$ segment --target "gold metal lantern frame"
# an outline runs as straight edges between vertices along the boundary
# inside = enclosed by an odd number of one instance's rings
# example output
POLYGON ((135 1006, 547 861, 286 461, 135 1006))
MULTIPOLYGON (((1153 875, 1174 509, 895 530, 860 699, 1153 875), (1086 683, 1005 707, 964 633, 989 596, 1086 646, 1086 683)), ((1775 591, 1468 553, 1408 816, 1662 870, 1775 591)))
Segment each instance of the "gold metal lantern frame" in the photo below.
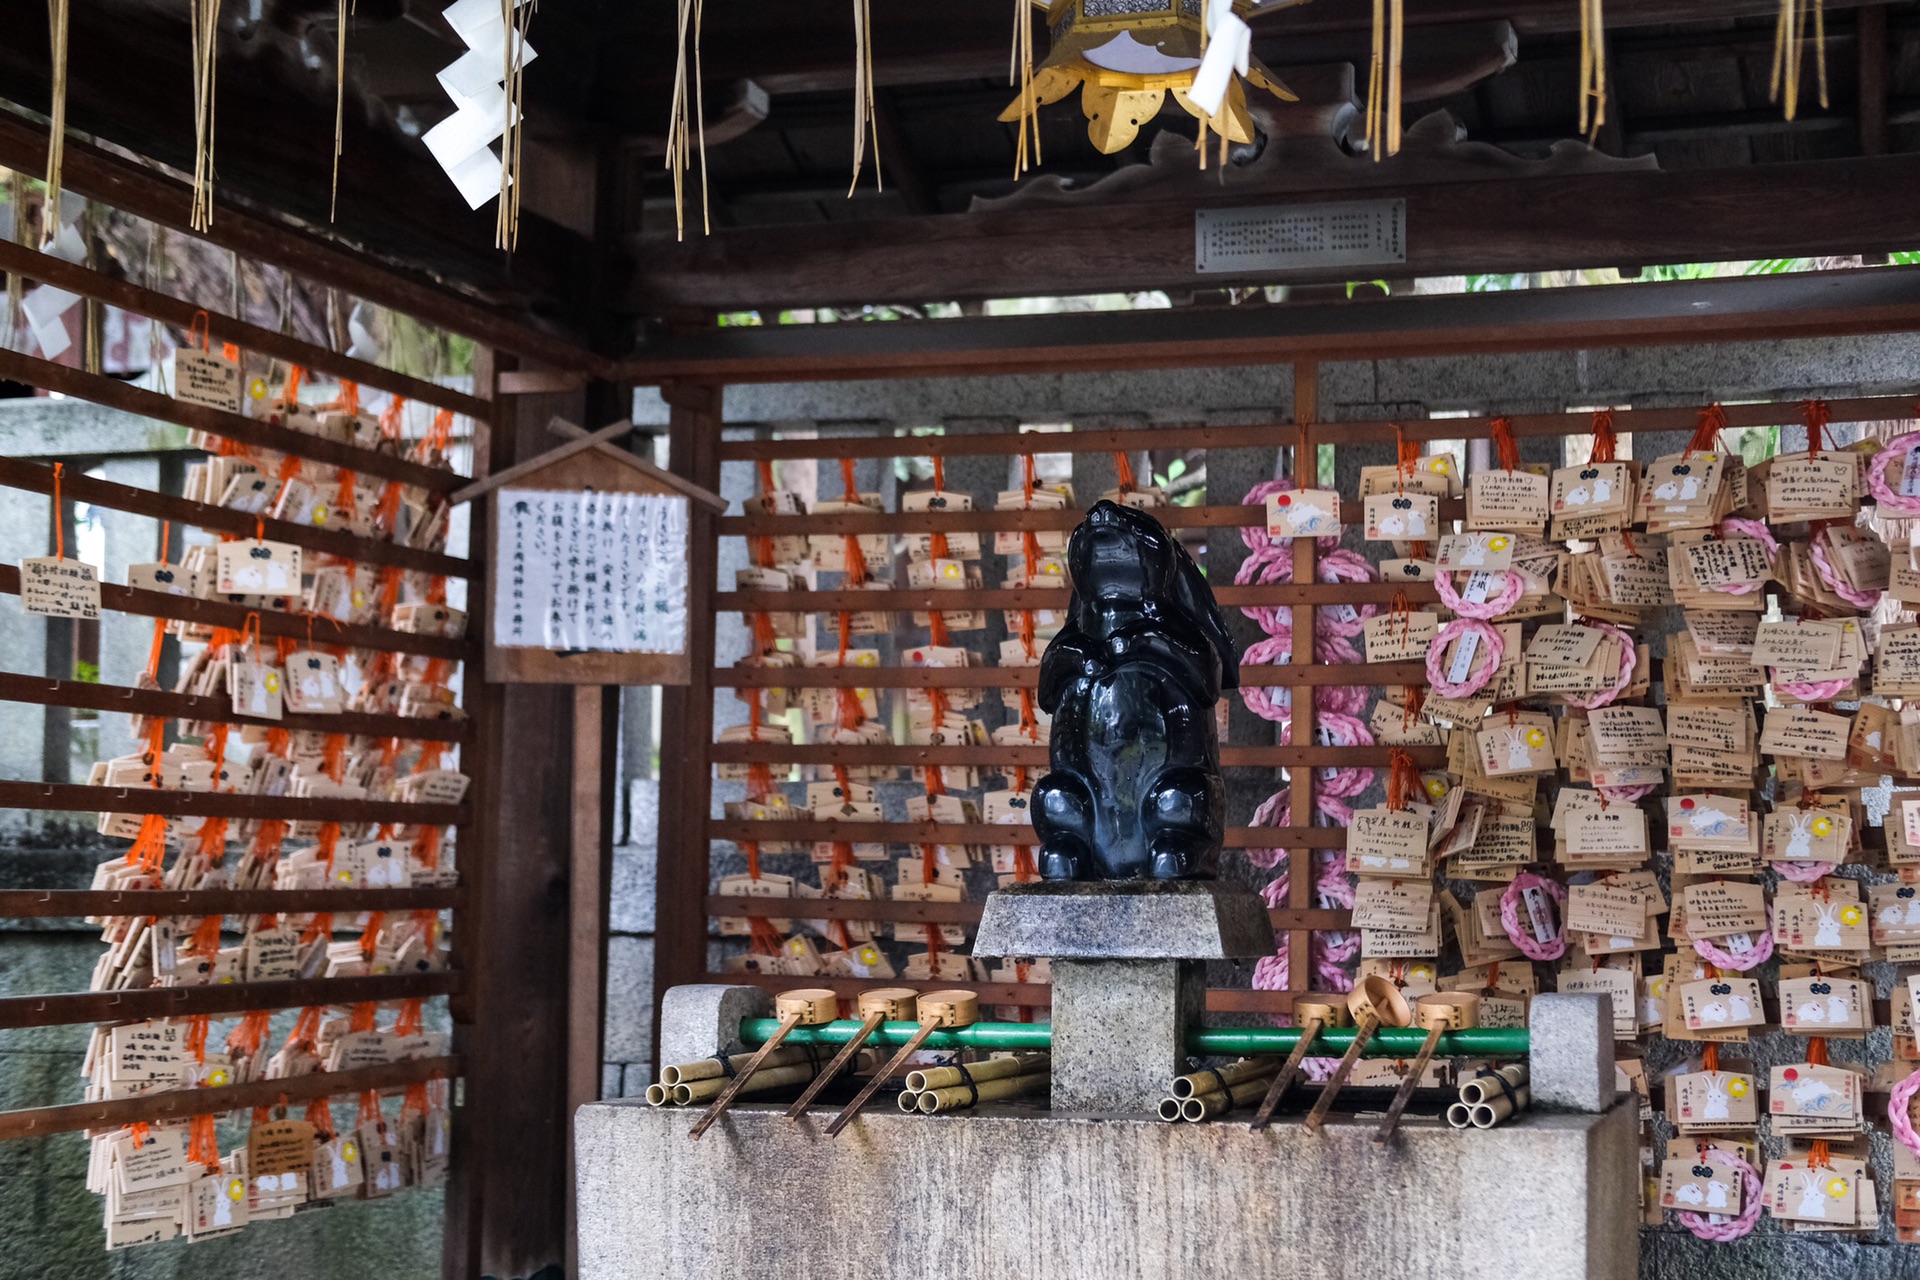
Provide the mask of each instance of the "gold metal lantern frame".
MULTIPOLYGON (((1000 114, 1001 121, 1027 123, 1040 106, 1061 100, 1080 87, 1091 140, 1102 153, 1113 154, 1133 142, 1141 126, 1158 114, 1169 92, 1185 111, 1234 142, 1250 142, 1255 136, 1245 88, 1247 81, 1287 102, 1298 98, 1257 59, 1249 57, 1244 77, 1234 77, 1217 114, 1211 116, 1187 95, 1206 49, 1206 4, 1231 2, 1233 14, 1245 20, 1257 11, 1247 0, 1031 0, 1047 15, 1051 44, 1045 59, 1027 78, 1021 94, 1000 114)), ((1288 5, 1271 3, 1257 10, 1264 13, 1288 5)))

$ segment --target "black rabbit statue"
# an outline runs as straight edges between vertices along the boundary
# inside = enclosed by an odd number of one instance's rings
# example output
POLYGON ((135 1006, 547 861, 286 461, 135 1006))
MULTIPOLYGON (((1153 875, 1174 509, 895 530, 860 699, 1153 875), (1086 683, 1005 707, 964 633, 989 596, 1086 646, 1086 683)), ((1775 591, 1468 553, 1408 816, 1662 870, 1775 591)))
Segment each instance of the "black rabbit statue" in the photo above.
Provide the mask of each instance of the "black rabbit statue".
POLYGON ((1221 691, 1238 685, 1238 657, 1209 584, 1185 550, 1155 517, 1105 500, 1096 504, 1071 536, 1067 558, 1072 585, 1066 623, 1041 657, 1038 702, 1052 717, 1049 773, 1035 786, 1031 813, 1041 844, 1040 872, 1048 880, 1178 879, 1211 876, 1223 839, 1224 806, 1215 707, 1221 691))

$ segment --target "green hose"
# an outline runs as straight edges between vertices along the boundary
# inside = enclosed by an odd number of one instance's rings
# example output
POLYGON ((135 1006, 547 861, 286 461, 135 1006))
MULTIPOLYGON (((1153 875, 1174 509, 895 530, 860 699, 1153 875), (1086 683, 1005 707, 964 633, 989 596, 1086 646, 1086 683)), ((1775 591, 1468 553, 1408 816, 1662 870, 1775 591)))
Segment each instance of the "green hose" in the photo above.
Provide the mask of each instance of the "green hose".
MULTIPOLYGON (((980 1022, 964 1028, 934 1032, 925 1042, 926 1049, 972 1049, 992 1051, 1046 1051, 1052 1047, 1051 1025, 1045 1023, 980 1022)), ((1203 1056, 1285 1055, 1294 1048, 1300 1033, 1296 1028, 1219 1027, 1193 1029, 1186 1043, 1191 1053, 1203 1056)), ((1523 1028, 1474 1028, 1442 1034, 1436 1054, 1442 1057, 1505 1058, 1525 1056, 1529 1050, 1529 1032, 1523 1028)), ((1370 1057, 1413 1057, 1428 1034, 1419 1028, 1379 1028, 1364 1053, 1370 1057)), ((855 1020, 840 1020, 822 1026, 796 1029, 785 1039, 788 1044, 845 1044, 863 1024, 855 1020)), ((1322 1031, 1316 1041, 1319 1056, 1339 1056, 1350 1046, 1354 1035, 1352 1027, 1322 1031)), ((895 1021, 882 1024, 871 1043, 897 1046, 905 1043, 918 1028, 915 1022, 895 1021)), ((778 1019, 743 1019, 740 1032, 746 1046, 758 1045, 777 1030, 778 1019)))

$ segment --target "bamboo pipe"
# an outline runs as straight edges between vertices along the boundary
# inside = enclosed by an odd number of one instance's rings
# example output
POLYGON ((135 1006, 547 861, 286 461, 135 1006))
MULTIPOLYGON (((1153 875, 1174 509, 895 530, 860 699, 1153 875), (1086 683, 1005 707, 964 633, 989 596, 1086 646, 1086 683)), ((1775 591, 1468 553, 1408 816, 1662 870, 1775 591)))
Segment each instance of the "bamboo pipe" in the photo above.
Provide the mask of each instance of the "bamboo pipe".
POLYGON ((1170 1122, 1179 1122, 1182 1117, 1182 1105, 1185 1099, 1175 1098, 1170 1096, 1161 1100, 1158 1106, 1158 1112, 1162 1120, 1170 1122))
POLYGON ((1047 1067, 1050 1061, 1049 1054, 1033 1054, 992 1058, 964 1066, 941 1066, 912 1071, 905 1077, 907 1090, 917 1093, 964 1085, 970 1080, 975 1084, 1029 1073, 1047 1067))
POLYGON ((1383 1024, 1402 1028, 1411 1022, 1412 1011, 1404 995, 1392 982, 1377 974, 1364 979, 1347 997, 1347 1007, 1356 1022, 1355 1037, 1303 1123, 1310 1130, 1317 1131, 1322 1126, 1335 1098, 1349 1076, 1355 1063, 1374 1033, 1383 1024))
POLYGON ((1050 1085, 1050 1068, 982 1082, 975 1086, 959 1085, 923 1091, 916 1094, 918 1110, 925 1115, 970 1107, 976 1104, 1035 1092, 1050 1085))
POLYGON ((1471 1127, 1472 1105, 1462 1101, 1457 1101, 1449 1106, 1446 1113, 1447 1122, 1455 1129, 1462 1130, 1471 1127))
POLYGON ((906 1020, 912 1018, 915 994, 911 988, 883 988, 861 993, 858 999, 858 1010, 862 1018, 861 1026, 846 1042, 837 1054, 784 1114, 788 1119, 796 1119, 803 1115, 820 1092, 846 1067, 860 1048, 884 1022, 891 1020, 906 1020))
POLYGON ((1489 1129, 1530 1105, 1530 1090, 1524 1085, 1515 1090, 1514 1096, 1510 1098, 1503 1094, 1496 1094, 1486 1101, 1473 1105, 1471 1109, 1471 1121, 1475 1128, 1489 1129))
POLYGON ((647 1086, 645 1093, 645 1099, 649 1106, 657 1107, 665 1105, 671 1101, 672 1090, 666 1085, 656 1082, 647 1086))
POLYGON ((1343 998, 1337 994, 1321 993, 1306 993, 1294 1005, 1295 1018, 1301 1022, 1300 1036, 1281 1069, 1272 1082, 1249 1127, 1256 1132, 1266 1128, 1277 1106, 1291 1085, 1314 1040, 1325 1027, 1346 1025, 1350 1018, 1343 998))
POLYGON ((1495 1077, 1505 1081, 1508 1087, 1517 1090, 1529 1084, 1528 1066, 1524 1061, 1505 1064, 1494 1070, 1481 1073, 1461 1083, 1459 1090, 1461 1100, 1470 1105, 1477 1105, 1505 1092, 1495 1077))
MULTIPOLYGON (((663 1066, 660 1071, 659 1083, 669 1088, 681 1084, 736 1074, 754 1055, 749 1053, 704 1059, 691 1063, 663 1066)), ((778 1049, 762 1063, 762 1068, 788 1065, 809 1060, 810 1047, 799 1045, 789 1045, 778 1049)))
MULTIPOLYGON (((689 1132, 689 1138, 697 1140, 718 1119, 745 1088, 789 1032, 800 1025, 824 1025, 835 1020, 838 1014, 838 996, 829 989, 802 989, 778 994, 775 1007, 780 1020, 780 1027, 726 1085, 689 1132)), ((806 1079, 814 1073, 806 1070, 806 1079)))
POLYGON ((1383 1149, 1388 1145, 1409 1102, 1444 1032, 1478 1024, 1479 995, 1465 991, 1434 993, 1420 997, 1415 1005, 1415 1019, 1428 1033, 1408 1072, 1401 1082, 1373 1139, 1374 1149, 1383 1149))
POLYGON ((1267 1082, 1263 1077, 1234 1085, 1223 1091, 1213 1091, 1188 1097, 1181 1102, 1181 1119, 1188 1122, 1199 1122, 1230 1111, 1239 1106, 1250 1103, 1263 1096, 1267 1082))
POLYGON ((825 1132, 830 1137, 837 1136, 868 1102, 884 1081, 892 1076, 925 1042, 934 1031, 943 1027, 967 1026, 978 1020, 978 995, 969 991, 953 989, 931 992, 920 996, 917 1001, 918 1028, 913 1035, 883 1067, 874 1073, 858 1094, 829 1123, 825 1132))
POLYGON ((1274 1057, 1244 1059, 1221 1068, 1204 1070, 1176 1077, 1172 1085, 1172 1097, 1183 1099, 1207 1092, 1216 1092, 1250 1080, 1265 1081, 1280 1068, 1280 1063, 1274 1057))
MULTIPOLYGON (((811 1078, 814 1072, 814 1067, 806 1062, 785 1067, 765 1068, 758 1072, 750 1083, 742 1087, 740 1094, 747 1095, 770 1091, 802 1083, 811 1078)), ((675 1086, 671 1092, 673 1103, 681 1107, 709 1101, 717 1097, 732 1081, 708 1079, 675 1086)))

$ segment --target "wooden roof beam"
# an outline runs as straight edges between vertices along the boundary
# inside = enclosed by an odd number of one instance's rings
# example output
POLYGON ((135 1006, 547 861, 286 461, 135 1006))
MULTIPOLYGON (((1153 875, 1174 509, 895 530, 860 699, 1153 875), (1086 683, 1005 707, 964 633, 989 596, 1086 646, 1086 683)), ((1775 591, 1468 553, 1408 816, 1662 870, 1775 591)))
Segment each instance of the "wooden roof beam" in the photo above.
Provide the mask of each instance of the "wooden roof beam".
MULTIPOLYGON (((1266 195, 1230 189, 1206 205, 1283 207, 1364 198, 1406 200, 1407 251, 1393 271, 1425 276, 1887 252, 1914 248, 1913 207, 1920 207, 1920 154, 1678 172, 1636 170, 1561 177, 1517 176, 1440 183, 1266 195)), ((675 243, 670 233, 629 237, 628 256, 637 267, 623 301, 630 311, 753 309, 1086 294, 1118 290, 1215 288, 1236 285, 1342 282, 1366 271, 1354 266, 1237 276, 1195 274, 1195 200, 1124 204, 1086 201, 932 217, 753 229, 675 243)))

